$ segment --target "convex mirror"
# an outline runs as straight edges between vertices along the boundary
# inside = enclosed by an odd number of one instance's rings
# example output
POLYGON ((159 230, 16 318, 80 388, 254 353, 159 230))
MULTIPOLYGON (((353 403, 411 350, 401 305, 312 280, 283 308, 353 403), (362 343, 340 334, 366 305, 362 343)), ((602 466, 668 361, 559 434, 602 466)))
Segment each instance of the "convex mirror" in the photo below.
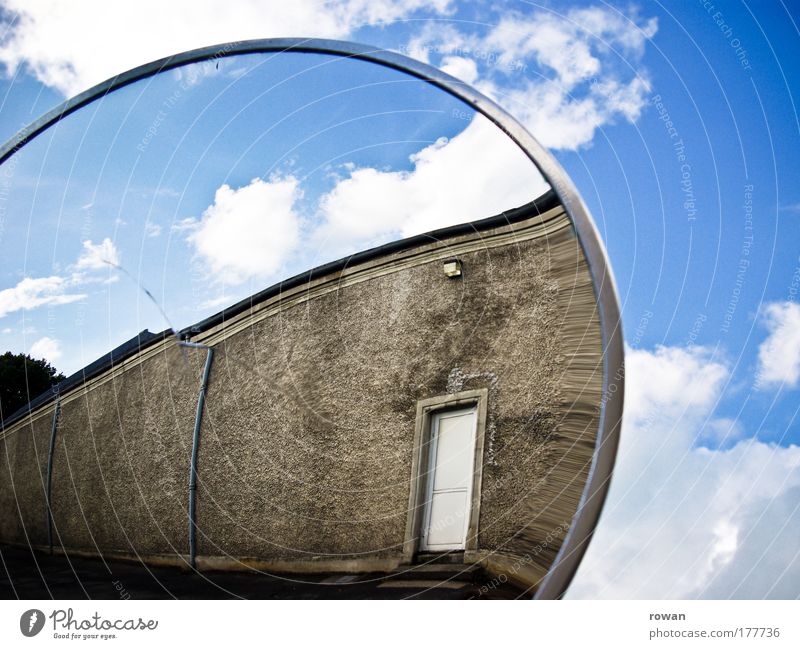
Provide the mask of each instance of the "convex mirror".
POLYGON ((3 345, 27 350, 33 330, 59 343, 66 380, 16 413, 3 412, 0 541, 64 553, 115 554, 207 570, 248 568, 312 583, 320 573, 352 573, 351 583, 407 581, 454 567, 473 581, 464 594, 559 597, 570 583, 596 522, 612 470, 622 404, 622 351, 617 302, 604 252, 581 200, 555 160, 491 100, 451 77, 400 55, 333 41, 280 40, 231 44, 184 54, 138 68, 71 100, 23 131, 2 150, 6 213, 2 239, 3 345))

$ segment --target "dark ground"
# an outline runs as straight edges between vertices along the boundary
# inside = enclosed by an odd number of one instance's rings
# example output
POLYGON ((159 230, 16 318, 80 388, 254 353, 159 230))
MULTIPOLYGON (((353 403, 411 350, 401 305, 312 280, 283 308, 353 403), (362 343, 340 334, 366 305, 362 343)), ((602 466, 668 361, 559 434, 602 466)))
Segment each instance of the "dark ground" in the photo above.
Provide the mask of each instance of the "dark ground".
POLYGON ((477 567, 460 564, 432 564, 401 570, 389 575, 379 573, 356 575, 327 574, 309 575, 271 575, 255 572, 196 572, 168 567, 149 567, 140 563, 50 555, 16 547, 0 546, 0 599, 236 599, 511 599, 521 594, 507 583, 500 585, 477 567))

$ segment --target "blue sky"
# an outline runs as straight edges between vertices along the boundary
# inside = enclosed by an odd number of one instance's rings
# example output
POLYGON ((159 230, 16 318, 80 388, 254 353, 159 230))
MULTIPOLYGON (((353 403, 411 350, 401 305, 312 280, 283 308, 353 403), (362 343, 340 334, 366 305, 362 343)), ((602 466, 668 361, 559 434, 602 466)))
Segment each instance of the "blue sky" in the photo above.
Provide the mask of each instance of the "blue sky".
MULTIPOLYGON (((186 49, 247 38, 295 35, 346 38, 400 51, 444 69, 487 93, 516 116, 552 151, 576 183, 602 233, 617 280, 628 347, 626 420, 618 467, 603 521, 570 593, 571 597, 796 597, 800 591, 800 429, 796 420, 800 377, 800 131, 798 119, 798 16, 780 2, 593 3, 451 2, 440 0, 322 3, 306 0, 281 8, 240 0, 236 11, 194 8, 192 25, 184 24, 182 2, 148 11, 141 3, 111 10, 91 1, 67 11, 55 3, 5 0, 0 40, 0 138, 4 139, 67 97, 134 65, 186 49)), ((478 119, 455 117, 455 101, 395 74, 302 59, 265 62, 263 57, 236 57, 136 84, 76 115, 24 148, 12 170, 0 168, 0 348, 37 353, 72 371, 144 328, 164 329, 163 319, 129 280, 98 260, 114 258, 156 294, 175 325, 184 326, 292 272, 374 243, 441 225, 432 214, 420 222, 401 210, 373 220, 371 208, 392 195, 434 202, 434 186, 467 195, 477 173, 502 164, 515 171, 467 201, 477 211, 512 208, 544 189, 541 179, 478 119), (261 223, 275 251, 266 264, 244 253, 231 258, 223 224, 234 218, 245 228, 261 223), (285 210, 271 222, 251 206, 266 201, 285 210), (366 85, 308 104, 346 86, 357 75, 366 85), (290 129, 251 128, 285 118, 290 129), (271 87, 289 72, 299 81, 271 87)))
POLYGON ((48 340, 57 341, 62 366, 69 373, 145 328, 155 332, 168 326, 161 312, 126 274, 155 294, 172 327, 183 328, 279 280, 351 252, 458 221, 472 220, 526 203, 547 189, 539 173, 497 129, 446 93, 397 71, 318 54, 243 55, 191 66, 136 83, 69 117, 19 152, 14 159, 9 209, 16 217, 7 227, 5 282, 19 293, 36 291, 18 284, 37 277, 43 289, 32 297, 47 302, 40 311, 4 308, 19 325, 2 329, 10 347, 24 347, 32 336, 36 346, 46 321, 48 340), (502 159, 497 178, 486 174, 470 153, 502 159), (122 274, 103 262, 103 258, 125 268, 122 274), (467 182, 470 173, 484 181, 467 182), (458 147, 471 152, 458 156, 458 147))

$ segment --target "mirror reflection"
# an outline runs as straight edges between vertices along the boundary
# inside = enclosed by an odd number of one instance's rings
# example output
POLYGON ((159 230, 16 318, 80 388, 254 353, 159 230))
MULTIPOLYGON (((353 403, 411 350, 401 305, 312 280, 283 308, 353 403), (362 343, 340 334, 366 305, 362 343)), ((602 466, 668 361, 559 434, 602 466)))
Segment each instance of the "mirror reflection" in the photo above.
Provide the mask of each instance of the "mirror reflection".
MULTIPOLYGON (((568 214, 531 160, 499 128, 448 93, 405 72, 333 55, 282 52, 231 56, 179 67, 115 90, 60 121, 6 160, 11 218, 0 245, 5 259, 0 305, 4 347, 28 350, 33 339, 69 378, 4 419, 0 491, 6 494, 0 540, 67 554, 113 555, 201 570, 249 570, 301 584, 356 584, 366 598, 387 587, 397 596, 456 589, 462 597, 516 597, 534 594, 552 567, 575 516, 594 457, 602 383, 602 342, 590 272, 568 214)), ((225 577, 207 578, 212 588, 228 589, 225 577)))

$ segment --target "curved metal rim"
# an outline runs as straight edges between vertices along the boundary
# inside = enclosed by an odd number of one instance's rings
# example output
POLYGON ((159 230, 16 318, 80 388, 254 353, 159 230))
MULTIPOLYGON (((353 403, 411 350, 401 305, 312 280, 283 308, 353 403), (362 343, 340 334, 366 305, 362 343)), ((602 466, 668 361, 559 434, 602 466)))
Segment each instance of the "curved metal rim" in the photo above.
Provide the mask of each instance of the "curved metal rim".
POLYGON ((321 39, 279 38, 233 42, 191 50, 136 67, 97 85, 66 101, 21 130, 0 148, 0 165, 24 145, 68 115, 99 98, 127 85, 170 69, 196 62, 243 54, 287 51, 337 55, 367 61, 404 72, 428 82, 461 100, 486 117, 508 135, 537 167, 555 191, 572 221, 580 244, 588 264, 598 307, 603 345, 603 393, 599 429, 592 463, 579 505, 555 561, 536 591, 535 599, 554 599, 562 597, 573 577, 589 544, 607 495, 619 443, 624 391, 624 346, 616 287, 602 242, 588 211, 571 180, 556 159, 513 117, 493 101, 468 85, 433 67, 397 53, 351 42, 321 39))

